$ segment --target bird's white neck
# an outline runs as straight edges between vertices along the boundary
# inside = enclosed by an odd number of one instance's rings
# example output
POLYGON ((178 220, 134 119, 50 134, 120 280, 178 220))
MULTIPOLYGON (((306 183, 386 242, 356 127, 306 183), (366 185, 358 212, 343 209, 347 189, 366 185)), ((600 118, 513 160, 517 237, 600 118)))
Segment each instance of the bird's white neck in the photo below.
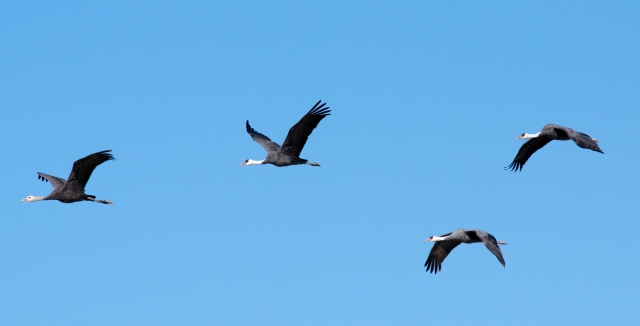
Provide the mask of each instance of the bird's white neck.
POLYGON ((32 196, 28 196, 20 201, 25 202, 31 202, 40 201, 44 199, 44 197, 32 196))
POLYGON ((258 165, 263 164, 264 160, 265 159, 257 161, 255 160, 249 159, 247 160, 241 164, 246 166, 253 165, 258 165))
POLYGON ((428 239, 426 239, 430 242, 434 242, 441 241, 445 240, 445 237, 433 236, 428 239))
POLYGON ((540 132, 539 132, 535 134, 531 134, 525 133, 520 137, 518 138, 522 139, 526 139, 537 138, 540 134, 540 132))

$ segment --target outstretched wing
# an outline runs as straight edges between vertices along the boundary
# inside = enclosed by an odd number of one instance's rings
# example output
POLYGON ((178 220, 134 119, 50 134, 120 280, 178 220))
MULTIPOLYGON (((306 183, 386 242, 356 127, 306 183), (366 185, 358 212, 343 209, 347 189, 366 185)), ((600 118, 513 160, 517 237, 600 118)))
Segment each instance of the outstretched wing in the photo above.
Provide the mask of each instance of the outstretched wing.
MULTIPOLYGON (((441 270, 442 263, 451 251, 461 243, 459 240, 445 240, 435 242, 433 247, 430 252, 428 259, 425 263, 426 271, 432 273, 436 273, 441 270)), ((444 237, 449 235, 452 233, 449 233, 441 236, 444 237)))
POLYGON ((266 136, 256 131, 252 128, 247 119, 246 124, 246 128, 247 132, 255 142, 259 143, 267 152, 267 153, 276 152, 280 149, 280 146, 276 143, 272 141, 266 136))
POLYGON ((38 172, 38 179, 44 181, 49 181, 55 190, 63 186, 66 182, 64 179, 38 172))
POLYGON ((68 182, 76 181, 81 184, 84 189, 92 173, 97 166, 109 160, 114 160, 114 158, 109 152, 112 150, 106 150, 100 152, 94 153, 87 156, 74 162, 70 175, 68 179, 68 182))
POLYGON ((569 128, 565 128, 571 130, 567 132, 568 136, 575 142, 577 146, 599 152, 604 154, 604 152, 599 148, 598 143, 589 136, 587 134, 579 132, 569 128))
POLYGON ((499 246, 497 241, 494 236, 486 232, 480 230, 476 230, 477 235, 482 241, 487 248, 487 249, 493 253, 503 266, 504 268, 505 266, 505 262, 499 246))
POLYGON ((522 145, 513 161, 509 166, 504 168, 515 172, 520 170, 521 172, 523 166, 532 155, 538 150, 543 147, 552 140, 552 138, 541 136, 539 137, 530 139, 522 145))
POLYGON ((309 136, 323 118, 330 115, 329 107, 324 107, 327 103, 320 104, 322 101, 318 101, 313 107, 300 121, 290 128, 289 132, 282 146, 282 151, 287 154, 298 158, 309 136))

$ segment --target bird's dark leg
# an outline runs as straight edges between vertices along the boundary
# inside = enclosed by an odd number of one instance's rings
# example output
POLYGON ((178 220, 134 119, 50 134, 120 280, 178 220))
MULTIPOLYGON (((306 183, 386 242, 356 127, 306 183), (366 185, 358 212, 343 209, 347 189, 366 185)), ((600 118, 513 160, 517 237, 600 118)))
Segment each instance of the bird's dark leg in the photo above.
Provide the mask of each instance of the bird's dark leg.
POLYGON ((108 200, 99 200, 94 197, 96 196, 90 196, 88 195, 85 199, 85 200, 105 204, 113 205, 113 202, 112 202, 108 200))

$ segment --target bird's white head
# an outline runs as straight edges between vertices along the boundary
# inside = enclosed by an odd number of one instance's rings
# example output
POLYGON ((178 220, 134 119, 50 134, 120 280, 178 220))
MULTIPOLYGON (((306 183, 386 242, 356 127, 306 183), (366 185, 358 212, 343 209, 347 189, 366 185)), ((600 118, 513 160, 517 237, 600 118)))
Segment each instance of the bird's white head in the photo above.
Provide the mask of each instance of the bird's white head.
POLYGON ((242 165, 247 166, 252 165, 256 165, 263 164, 264 160, 259 161, 251 160, 253 159, 248 159, 238 165, 242 165))
POLYGON ((441 241, 445 239, 444 237, 434 236, 432 236, 424 240, 424 242, 434 242, 441 241))
POLYGON ((28 196, 20 201, 25 202, 32 202, 39 201, 43 199, 43 197, 32 196, 28 196))
POLYGON ((528 139, 535 138, 539 136, 540 132, 539 133, 533 134, 523 133, 517 137, 515 138, 518 139, 528 139))

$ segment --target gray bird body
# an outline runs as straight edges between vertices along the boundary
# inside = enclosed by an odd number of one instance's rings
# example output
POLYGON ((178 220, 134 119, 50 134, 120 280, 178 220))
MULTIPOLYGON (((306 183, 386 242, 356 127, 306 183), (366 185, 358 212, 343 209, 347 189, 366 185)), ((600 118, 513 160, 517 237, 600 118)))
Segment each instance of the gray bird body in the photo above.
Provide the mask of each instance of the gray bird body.
POLYGON ((110 154, 110 150, 105 150, 87 156, 74 162, 71 172, 67 180, 61 178, 38 172, 38 179, 50 182, 54 189, 49 195, 42 197, 29 196, 22 200, 27 202, 43 200, 57 200, 64 203, 71 203, 81 201, 92 201, 105 204, 112 204, 112 202, 105 200, 98 200, 95 196, 86 194, 84 189, 92 173, 97 166, 109 160, 114 160, 114 157, 110 154))
POLYGON ((509 169, 515 172, 522 170, 523 166, 532 155, 538 150, 553 140, 573 140, 579 147, 592 150, 597 152, 604 153, 597 144, 598 140, 592 138, 588 135, 570 128, 554 124, 546 124, 538 134, 530 134, 524 133, 516 138, 519 139, 530 139, 522 145, 512 163, 504 169, 509 169))
POLYGON ((443 235, 439 237, 433 236, 424 241, 435 242, 425 263, 426 270, 432 273, 436 273, 441 270, 441 265, 444 260, 455 247, 462 243, 468 244, 481 242, 484 243, 488 250, 492 252, 504 267, 505 266, 505 262, 498 244, 507 244, 504 242, 498 241, 490 234, 482 230, 476 230, 458 229, 453 232, 443 235))
POLYGON ((315 166, 321 166, 318 164, 299 157, 302 150, 309 136, 323 118, 330 115, 329 107, 324 107, 326 103, 320 105, 321 101, 318 101, 308 113, 302 117, 300 121, 291 127, 285 140, 281 146, 271 140, 266 136, 254 130, 250 125, 248 119, 246 123, 246 130, 253 140, 262 146, 267 152, 266 158, 262 161, 245 160, 241 165, 271 164, 279 167, 292 165, 305 164, 315 166))

